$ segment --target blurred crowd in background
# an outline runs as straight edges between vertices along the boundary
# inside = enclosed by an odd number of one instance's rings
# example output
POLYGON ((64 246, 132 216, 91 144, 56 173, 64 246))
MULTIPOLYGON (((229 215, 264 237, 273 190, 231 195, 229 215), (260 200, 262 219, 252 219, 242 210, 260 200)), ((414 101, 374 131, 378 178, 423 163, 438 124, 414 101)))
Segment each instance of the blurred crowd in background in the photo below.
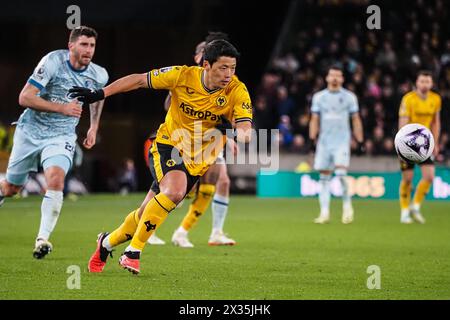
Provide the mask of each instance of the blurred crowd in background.
MULTIPOLYGON (((383 6, 381 30, 368 30, 364 19, 351 18, 355 4, 343 6, 337 1, 306 1, 300 9, 306 12, 305 19, 297 23, 291 31, 281 53, 271 60, 269 69, 264 75, 254 98, 255 116, 255 124, 257 128, 280 129, 279 140, 283 150, 307 154, 310 146, 308 130, 312 94, 326 87, 324 76, 329 66, 335 64, 339 65, 344 69, 345 81, 344 87, 352 91, 357 95, 365 134, 365 147, 367 155, 395 155, 393 139, 397 130, 398 111, 402 96, 413 88, 418 70, 426 69, 433 72, 435 84, 434 90, 440 94, 443 100, 441 115, 442 131, 440 142, 441 152, 437 160, 441 162, 450 157, 449 139, 450 65, 450 38, 449 9, 443 0, 432 1, 414 0, 407 3, 399 2, 397 10, 389 10, 383 6), (341 5, 334 8, 333 2, 341 5), (321 21, 317 20, 317 16, 322 16, 321 21)), ((365 5, 368 1, 359 1, 365 5)))
MULTIPOLYGON (((209 31, 226 31, 242 53, 237 75, 248 85, 254 107, 254 124, 257 129, 279 129, 278 140, 283 151, 295 154, 309 154, 312 149, 308 136, 311 101, 313 94, 327 87, 324 77, 329 66, 336 64, 343 68, 346 81, 343 86, 357 94, 365 133, 366 156, 395 155, 393 140, 397 131, 398 111, 402 96, 414 88, 417 71, 424 69, 432 71, 435 81, 435 91, 442 96, 440 151, 437 162, 450 164, 450 41, 449 4, 443 0, 304 0, 300 1, 283 1, 262 9, 266 13, 253 16, 254 3, 239 3, 239 13, 227 1, 207 2, 192 1, 186 4, 189 15, 182 6, 170 15, 147 15, 148 10, 129 10, 128 16, 113 8, 122 8, 122 2, 114 1, 108 21, 103 21, 104 15, 95 16, 96 9, 87 2, 81 6, 88 12, 93 12, 88 23, 98 27, 101 35, 95 61, 108 67, 110 81, 136 70, 148 70, 149 65, 164 66, 177 61, 188 64, 192 63, 191 53, 193 45, 209 31), (381 30, 369 30, 366 24, 369 14, 365 11, 370 4, 378 4, 381 9, 381 30), (160 46, 148 56, 148 42, 141 39, 151 39, 160 46), (232 14, 236 21, 226 20, 232 14), (257 19, 258 23, 243 18, 257 19), (127 19, 132 19, 135 23, 129 24, 127 19), (215 13, 214 17, 209 14, 213 9, 215 13)), ((134 94, 116 96, 110 99, 102 115, 102 123, 97 146, 88 152, 73 177, 83 182, 96 192, 111 191, 125 193, 147 189, 150 176, 142 156, 142 145, 151 130, 155 130, 165 116, 162 106, 166 94, 141 91, 134 94)), ((67 17, 65 3, 55 3, 52 12, 44 10, 35 16, 39 6, 26 6, 16 12, 16 18, 7 19, 0 35, 9 46, 1 53, 0 70, 7 81, 0 82, 0 91, 4 99, 0 114, 0 166, 5 170, 13 140, 14 126, 9 124, 17 119, 22 110, 17 104, 17 97, 25 81, 41 56, 50 50, 64 47, 68 30, 60 27, 67 17), (54 36, 41 41, 40 35, 51 31, 54 36), (9 29, 17 30, 25 37, 17 38, 9 29), (40 28, 34 25, 39 17, 40 28)), ((165 12, 169 5, 163 0, 139 5, 165 12)), ((77 130, 81 138, 87 129, 89 116, 86 111, 77 130)), ((6 15, 16 6, 0 13, 6 15)))

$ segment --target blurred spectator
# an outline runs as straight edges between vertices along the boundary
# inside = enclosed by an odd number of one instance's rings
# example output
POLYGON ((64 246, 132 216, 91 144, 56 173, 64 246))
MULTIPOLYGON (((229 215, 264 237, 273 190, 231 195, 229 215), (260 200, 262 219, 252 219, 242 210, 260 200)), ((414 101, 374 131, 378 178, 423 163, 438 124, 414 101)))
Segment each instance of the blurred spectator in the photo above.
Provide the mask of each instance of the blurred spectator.
POLYGON ((395 52, 392 47, 392 45, 390 42, 386 41, 383 46, 383 50, 379 51, 379 52, 375 60, 376 65, 377 65, 383 68, 391 68, 395 65, 397 61, 397 57, 395 52))
POLYGON ((133 160, 128 158, 129 159, 125 159, 123 167, 118 179, 120 194, 125 195, 129 193, 129 192, 133 192, 137 190, 137 175, 135 165, 133 160))
POLYGON ((278 114, 280 117, 286 115, 290 116, 294 111, 295 109, 295 104, 293 100, 289 95, 287 88, 284 86, 279 86, 277 90, 278 104, 278 114))
POLYGON ((291 151, 295 152, 306 153, 308 150, 304 136, 300 134, 295 134, 293 137, 291 148, 291 151))
POLYGON ((273 64, 276 68, 284 71, 288 73, 293 74, 299 67, 299 63, 298 61, 292 53, 288 53, 286 56, 274 59, 273 64))
POLYGON ((449 65, 450 63, 450 40, 447 40, 446 45, 445 51, 442 54, 440 60, 441 65, 444 66, 449 65))
POLYGON ((368 156, 373 156, 375 154, 375 150, 374 143, 370 138, 367 138, 365 141, 365 151, 368 156))
POLYGON ((264 74, 261 85, 256 92, 257 96, 255 104, 256 113, 255 117, 256 127, 261 128, 269 129, 276 128, 277 124, 278 115, 277 108, 278 99, 277 94, 277 89, 281 81, 281 77, 279 73, 274 70, 270 70, 264 74))
POLYGON ((291 127, 290 117, 287 115, 283 115, 280 117, 280 121, 278 127, 280 134, 280 146, 284 147, 287 149, 289 149, 292 143, 293 139, 292 126, 291 127))
POLYGON ((383 139, 383 147, 381 151, 381 154, 384 155, 390 155, 395 153, 394 142, 394 141, 391 137, 387 137, 383 139))

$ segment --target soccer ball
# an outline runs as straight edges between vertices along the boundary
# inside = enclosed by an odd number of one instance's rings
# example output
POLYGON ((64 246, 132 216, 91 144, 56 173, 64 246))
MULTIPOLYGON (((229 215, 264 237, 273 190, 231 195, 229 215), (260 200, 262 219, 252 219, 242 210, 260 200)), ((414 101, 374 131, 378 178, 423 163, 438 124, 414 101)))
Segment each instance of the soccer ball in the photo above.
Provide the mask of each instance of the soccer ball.
POLYGON ((397 154, 403 160, 407 162, 420 163, 424 161, 430 157, 434 149, 434 139, 430 130, 421 124, 412 123, 414 124, 408 124, 402 127, 395 136, 395 140, 394 142, 397 154))

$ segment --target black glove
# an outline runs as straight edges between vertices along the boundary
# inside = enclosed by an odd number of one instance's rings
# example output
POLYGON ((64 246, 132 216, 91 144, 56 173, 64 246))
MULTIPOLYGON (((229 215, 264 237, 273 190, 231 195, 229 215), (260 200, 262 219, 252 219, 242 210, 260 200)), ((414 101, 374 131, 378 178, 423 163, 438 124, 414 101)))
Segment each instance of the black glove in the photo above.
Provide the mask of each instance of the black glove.
POLYGON ((104 99, 105 98, 103 89, 95 90, 87 88, 75 86, 70 89, 69 90, 69 97, 72 98, 78 98, 78 100, 84 103, 90 104, 104 99))
POLYGON ((231 123, 226 117, 222 116, 222 122, 216 125, 216 129, 218 129, 222 134, 227 136, 227 137, 232 139, 235 137, 235 133, 231 123))
POLYGON ((317 141, 313 140, 309 140, 309 144, 308 148, 309 152, 314 153, 315 153, 316 149, 316 145, 317 141))
POLYGON ((362 143, 358 142, 357 141, 356 151, 355 149, 355 154, 358 156, 360 156, 364 154, 366 150, 365 151, 365 146, 363 142, 362 143))

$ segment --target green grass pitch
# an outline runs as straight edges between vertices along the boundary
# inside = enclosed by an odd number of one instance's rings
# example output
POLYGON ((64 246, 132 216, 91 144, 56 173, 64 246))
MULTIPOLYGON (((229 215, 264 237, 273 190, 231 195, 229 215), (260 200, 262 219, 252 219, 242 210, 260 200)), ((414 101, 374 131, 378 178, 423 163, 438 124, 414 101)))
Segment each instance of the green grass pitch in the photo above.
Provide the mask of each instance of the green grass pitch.
POLYGON ((158 231, 158 235, 169 243, 164 246, 147 246, 142 256, 141 274, 135 276, 119 267, 117 260, 125 245, 119 246, 102 274, 88 274, 87 262, 95 247, 96 236, 101 231, 111 231, 120 224, 127 213, 139 205, 144 194, 127 196, 111 195, 84 196, 75 202, 66 200, 57 226, 51 240, 55 250, 43 260, 32 259, 32 251, 40 217, 40 196, 17 200, 8 199, 0 211, 0 299, 252 299, 450 299, 450 205, 445 202, 428 202, 424 205, 425 225, 400 225, 399 220, 399 209, 396 201, 354 200, 355 222, 349 226, 340 223, 340 200, 332 200, 332 222, 327 225, 316 225, 311 222, 318 212, 317 199, 259 199, 254 197, 232 196, 225 230, 239 243, 233 247, 208 247, 207 242, 211 226, 211 214, 209 210, 189 235, 196 248, 184 249, 170 245, 171 235, 182 219, 188 205, 174 211, 158 231), (372 274, 366 270, 371 265, 379 266, 381 289, 367 289, 367 280, 372 274), (72 274, 67 272, 71 265, 80 266, 80 289, 69 289, 66 283, 72 274))

